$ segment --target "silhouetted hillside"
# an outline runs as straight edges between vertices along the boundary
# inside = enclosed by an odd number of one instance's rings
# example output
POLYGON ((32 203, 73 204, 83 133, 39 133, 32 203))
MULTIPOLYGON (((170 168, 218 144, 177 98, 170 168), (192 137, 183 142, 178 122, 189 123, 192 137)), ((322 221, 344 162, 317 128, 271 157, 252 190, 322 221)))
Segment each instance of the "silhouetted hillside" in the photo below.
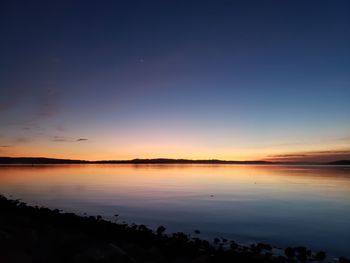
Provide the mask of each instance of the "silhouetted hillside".
POLYGON ((350 160, 341 160, 337 161, 331 162, 328 164, 333 165, 350 165, 350 160))
POLYGON ((90 163, 87 161, 81 160, 61 159, 52 158, 32 157, 14 157, 16 158, 8 157, 0 157, 0 163, 3 164, 75 164, 90 163))
MULTIPOLYGON (((244 161, 222 160, 215 159, 201 160, 179 159, 158 158, 152 159, 144 159, 122 160, 109 160, 91 161, 83 160, 61 159, 54 158, 32 157, 0 157, 0 164, 28 164, 32 165, 37 164, 249 164, 255 165, 258 164, 264 165, 271 164, 291 164, 296 165, 309 164, 313 163, 293 162, 279 162, 257 161, 244 161)), ((330 165, 350 165, 350 160, 342 160, 323 164, 330 165)))
POLYGON ((178 159, 157 158, 155 159, 144 159, 122 160, 111 160, 89 161, 83 160, 61 159, 52 158, 32 157, 0 157, 0 163, 3 164, 86 164, 90 163, 93 164, 270 164, 273 162, 259 161, 229 161, 213 159, 207 160, 200 160, 178 159))
POLYGON ((121 161, 119 160, 112 160, 96 161, 93 163, 123 163, 142 164, 268 164, 271 162, 261 161, 229 161, 213 159, 205 160, 201 160, 179 159, 155 158, 157 159, 137 159, 121 161))

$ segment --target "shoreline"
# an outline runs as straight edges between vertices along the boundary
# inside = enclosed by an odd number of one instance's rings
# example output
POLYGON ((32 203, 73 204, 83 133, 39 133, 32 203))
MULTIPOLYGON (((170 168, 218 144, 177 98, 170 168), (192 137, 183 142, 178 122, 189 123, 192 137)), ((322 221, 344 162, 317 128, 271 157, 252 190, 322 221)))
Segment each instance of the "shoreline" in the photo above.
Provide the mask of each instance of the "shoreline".
POLYGON ((242 245, 230 240, 215 238, 212 243, 198 238, 193 238, 181 232, 170 234, 165 234, 165 227, 159 226, 156 230, 152 230, 143 225, 116 223, 104 220, 101 216, 79 216, 73 213, 63 213, 56 209, 27 205, 19 200, 12 200, 0 195, 0 244, 4 251, 0 256, 0 262, 83 262, 209 262, 300 262, 313 261, 320 262, 325 261, 330 262, 349 263, 348 259, 342 257, 329 261, 325 252, 314 252, 304 247, 290 247, 279 250, 268 244, 259 243, 248 246, 242 245))

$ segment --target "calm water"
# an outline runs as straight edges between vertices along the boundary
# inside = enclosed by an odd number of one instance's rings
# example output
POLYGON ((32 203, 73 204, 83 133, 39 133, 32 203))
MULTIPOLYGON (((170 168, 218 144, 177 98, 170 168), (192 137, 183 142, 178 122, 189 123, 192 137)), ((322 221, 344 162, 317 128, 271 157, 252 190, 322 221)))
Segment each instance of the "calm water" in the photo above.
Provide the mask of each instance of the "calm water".
POLYGON ((204 238, 223 237, 245 243, 260 241, 282 246, 293 245, 305 245, 312 248, 325 250, 334 255, 350 256, 350 167, 294 166, 255 166, 233 165, 54 165, 50 166, 0 166, 0 194, 22 199, 31 204, 39 205, 92 215, 100 215, 113 221, 113 214, 120 214, 120 219, 129 222, 142 223, 154 228, 159 225, 164 225, 170 232, 182 231, 204 238), (198 228, 202 233, 197 235, 192 232, 198 228))

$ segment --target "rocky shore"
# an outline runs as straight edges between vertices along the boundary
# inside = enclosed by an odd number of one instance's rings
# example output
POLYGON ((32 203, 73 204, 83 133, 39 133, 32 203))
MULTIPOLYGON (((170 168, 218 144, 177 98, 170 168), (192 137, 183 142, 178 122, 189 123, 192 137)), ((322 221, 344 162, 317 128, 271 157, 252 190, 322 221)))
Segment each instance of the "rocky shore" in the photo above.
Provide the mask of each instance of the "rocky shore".
POLYGON ((63 213, 56 209, 52 210, 47 208, 29 206, 17 200, 10 200, 0 195, 0 263, 35 262, 48 262, 52 263, 61 262, 69 263, 92 262, 126 262, 170 262, 179 263, 194 262, 198 263, 217 262, 311 262, 330 262, 349 263, 349 259, 341 258, 333 260, 327 259, 325 252, 314 252, 304 247, 290 247, 278 250, 267 244, 260 243, 249 246, 243 246, 232 241, 215 238, 212 243, 196 238, 191 238, 183 233, 165 234, 165 229, 162 225, 154 231, 143 225, 131 225, 107 221, 98 216, 83 217, 70 213, 63 213))

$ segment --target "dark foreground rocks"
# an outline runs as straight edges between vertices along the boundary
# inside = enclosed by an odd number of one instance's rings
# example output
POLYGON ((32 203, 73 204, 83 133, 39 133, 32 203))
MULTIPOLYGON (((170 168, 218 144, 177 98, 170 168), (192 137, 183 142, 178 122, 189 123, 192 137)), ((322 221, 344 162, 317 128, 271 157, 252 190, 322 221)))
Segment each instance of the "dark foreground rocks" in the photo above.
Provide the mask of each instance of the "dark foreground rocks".
MULTIPOLYGON (((143 225, 118 224, 103 220, 101 217, 83 217, 70 213, 62 213, 58 210, 51 210, 47 208, 32 207, 16 200, 9 200, 0 195, 0 263, 35 262, 65 263, 100 262, 108 263, 113 262, 123 263, 142 262, 168 262, 180 263, 193 262, 198 263, 221 262, 257 262, 261 263, 284 262, 323 261, 326 257, 324 252, 313 253, 304 247, 287 248, 283 256, 274 255, 271 245, 259 243, 248 247, 239 245, 233 241, 216 239, 213 245, 207 241, 196 238, 191 239, 183 233, 175 233, 171 235, 164 234, 165 228, 161 226, 155 232, 143 225)), ((338 262, 348 262, 346 258, 341 258, 338 262)))

